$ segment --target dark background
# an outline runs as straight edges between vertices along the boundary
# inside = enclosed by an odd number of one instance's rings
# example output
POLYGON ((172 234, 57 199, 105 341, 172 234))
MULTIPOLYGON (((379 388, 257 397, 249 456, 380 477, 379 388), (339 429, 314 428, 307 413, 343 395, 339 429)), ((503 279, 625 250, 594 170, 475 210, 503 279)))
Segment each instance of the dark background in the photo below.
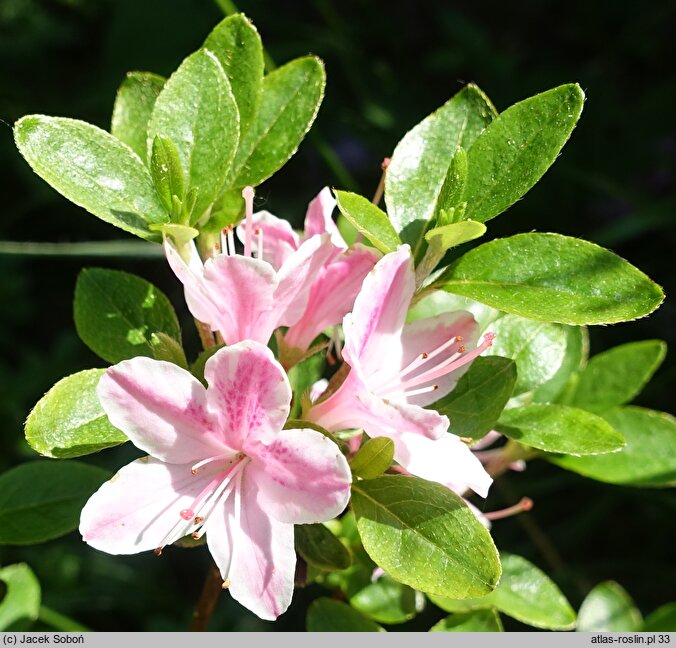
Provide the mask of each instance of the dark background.
MULTIPOLYGON (((404 133, 470 81, 478 83, 500 111, 523 98, 566 82, 579 81, 588 96, 580 124, 560 158, 534 190, 491 224, 489 234, 497 236, 535 229, 582 237, 610 248, 635 264, 671 293, 674 280, 674 213, 676 209, 676 77, 673 72, 676 3, 666 0, 641 3, 617 0, 522 3, 413 2, 241 0, 238 7, 253 19, 273 59, 279 63, 312 52, 325 60, 328 77, 327 93, 313 132, 286 168, 258 191, 258 204, 299 224, 306 204, 325 183, 371 195, 379 179, 379 164, 404 133), (341 168, 328 164, 322 146, 334 153, 341 168)), ((210 0, 0 0, 0 119, 0 239, 18 241, 89 241, 126 236, 63 199, 32 173, 13 146, 10 124, 25 113, 42 113, 80 118, 107 129, 116 88, 128 70, 150 70, 167 76, 196 47, 223 15, 210 0)), ((533 513, 494 525, 497 546, 528 557, 554 577, 576 607, 593 584, 612 577, 627 589, 645 614, 674 596, 673 524, 676 502, 671 492, 606 486, 535 461, 525 474, 504 478, 486 505, 491 510, 528 494, 537 502, 533 513)), ((65 375, 103 363, 78 340, 72 321, 72 293, 78 271, 87 264, 134 271, 163 288, 180 311, 189 350, 196 353, 197 343, 178 284, 162 261, 0 256, 0 471, 35 457, 22 438, 22 424, 31 407, 52 384, 65 375)), ((207 566, 206 551, 173 550, 158 559, 153 556, 112 557, 90 550, 76 534, 30 548, 0 548, 0 564, 26 560, 40 577, 46 604, 100 630, 185 630, 207 566)), ((641 321, 591 330, 592 352, 635 339, 674 339, 674 305, 668 301, 657 313, 641 321)), ((675 368, 670 357, 637 401, 640 405, 670 411, 675 368)), ((227 597, 223 596, 210 627, 214 629, 270 629, 227 597)), ((296 593, 293 606, 275 628, 301 629, 307 602, 321 591, 314 587, 296 593)), ((87 460, 114 468, 127 462, 133 450, 121 448, 87 460)), ((425 629, 443 615, 432 606, 403 629, 425 629)))

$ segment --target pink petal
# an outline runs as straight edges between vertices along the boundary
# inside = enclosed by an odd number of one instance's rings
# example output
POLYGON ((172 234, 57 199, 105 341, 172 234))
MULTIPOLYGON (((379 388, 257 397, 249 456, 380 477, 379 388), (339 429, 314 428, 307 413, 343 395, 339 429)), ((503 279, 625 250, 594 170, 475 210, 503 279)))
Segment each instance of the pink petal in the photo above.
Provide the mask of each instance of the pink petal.
MULTIPOLYGON (((298 249, 300 242, 299 236, 294 232, 288 221, 279 218, 266 211, 261 211, 253 214, 253 230, 262 229, 263 251, 262 259, 271 264, 275 270, 279 269, 287 258, 298 249)), ((237 228, 237 235, 241 242, 245 244, 245 228, 243 222, 237 228)), ((252 240, 252 250, 260 259, 258 247, 259 239, 255 234, 252 240)))
POLYGON ((314 236, 303 243, 284 263, 277 274, 279 286, 274 295, 275 310, 279 315, 276 326, 290 326, 296 323, 303 314, 308 303, 312 286, 320 270, 324 264, 333 253, 334 249, 327 234, 314 236))
POLYGON ((192 520, 184 521, 180 515, 181 511, 190 507, 196 497, 215 475, 217 468, 203 469, 196 475, 191 474, 191 464, 168 464, 149 457, 144 457, 133 462, 124 467, 89 499, 81 513, 80 530, 84 540, 94 548, 113 554, 131 554, 154 549, 172 543, 191 532, 194 527, 192 520))
POLYGON ((326 521, 340 514, 347 505, 350 495, 351 471, 345 458, 336 444, 323 434, 312 429, 291 429, 282 431, 269 443, 258 442, 247 447, 246 451, 253 461, 247 468, 247 475, 257 482, 259 489, 259 503, 264 510, 281 522, 303 524, 326 521))
MULTIPOLYGON (((462 341, 453 344, 443 351, 406 375, 403 380, 410 380, 440 364, 455 353, 462 344, 468 351, 475 347, 479 336, 478 325, 471 314, 465 311, 448 312, 432 318, 418 320, 404 326, 401 341, 403 352, 401 363, 403 369, 424 353, 429 354, 452 338, 458 336, 462 337, 462 341)), ((415 389, 433 385, 439 386, 437 390, 407 398, 408 402, 423 406, 433 403, 452 391, 460 378, 472 364, 468 363, 457 369, 443 376, 418 384, 415 389)))
POLYGON ((260 260, 239 255, 233 256, 220 255, 206 261, 204 281, 218 314, 213 320, 206 320, 212 329, 220 331, 226 343, 230 345, 245 339, 250 339, 266 344, 277 325, 277 311, 278 307, 274 296, 278 288, 277 276, 270 264, 260 260))
POLYGON ((344 316, 352 309, 355 299, 361 288, 365 277, 381 255, 375 250, 365 246, 357 245, 336 257, 322 268, 312 286, 310 297, 303 315, 297 323, 290 327, 285 336, 285 341, 289 346, 305 350, 309 347, 315 337, 328 328, 341 322, 344 316))
POLYGON ((409 305, 415 289, 415 282, 412 259, 409 246, 403 244, 397 251, 386 255, 379 261, 365 279, 361 290, 356 298, 352 313, 347 315, 344 320, 345 344, 342 355, 353 369, 358 367, 368 384, 378 384, 389 381, 397 372, 401 365, 401 352, 400 337, 409 305))
POLYGON ((112 424, 124 432, 136 447, 163 461, 180 464, 221 453, 225 450, 218 438, 217 419, 208 413, 206 391, 202 384, 187 371, 171 363, 137 356, 109 368, 101 378, 98 385, 97 394, 103 408, 112 424))
POLYGON ((474 456, 469 447, 453 434, 447 434, 433 441, 418 434, 405 433, 395 440, 395 460, 409 472, 425 479, 441 483, 456 491, 463 491, 469 488, 482 497, 486 497, 492 480, 478 459, 474 456))
POLYGON ((219 419, 227 443, 238 450, 244 447, 246 439, 265 439, 281 430, 290 412, 291 390, 286 374, 269 349, 261 344, 248 340, 219 350, 206 362, 204 375, 208 383, 207 398, 210 409, 219 419))
POLYGON ((235 491, 233 506, 214 511, 208 521, 207 533, 209 545, 220 569, 222 577, 230 581, 229 590, 234 599, 263 619, 274 620, 288 608, 293 594, 296 557, 295 553, 293 525, 280 522, 268 514, 260 504, 257 484, 249 475, 250 465, 241 474, 241 480, 235 491))
POLYGON ((317 234, 329 233, 333 244, 338 248, 344 250, 348 247, 339 231, 337 226, 332 217, 332 213, 336 205, 336 201, 328 187, 324 187, 320 192, 309 204, 305 219, 304 228, 305 239, 308 239, 317 234))

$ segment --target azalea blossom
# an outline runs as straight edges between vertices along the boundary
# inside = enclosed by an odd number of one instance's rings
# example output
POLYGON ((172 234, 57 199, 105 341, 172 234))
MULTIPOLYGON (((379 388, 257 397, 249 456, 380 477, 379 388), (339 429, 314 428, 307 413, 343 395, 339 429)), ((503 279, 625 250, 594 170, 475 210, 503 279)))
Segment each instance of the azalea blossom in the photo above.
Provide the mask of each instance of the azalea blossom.
POLYGON ((219 350, 205 363, 206 388, 188 372, 173 364, 138 356, 109 368, 98 383, 98 397, 112 424, 122 430, 138 448, 150 454, 124 467, 89 499, 81 514, 80 531, 87 544, 111 554, 130 554, 152 549, 159 554, 165 546, 189 534, 198 540, 204 533, 210 551, 233 597, 263 619, 274 619, 286 610, 292 598, 296 562, 293 525, 326 521, 341 513, 348 503, 351 478, 349 467, 338 447, 327 437, 311 429, 282 429, 290 410, 291 390, 285 373, 268 348, 248 340, 219 350))
POLYGON ((410 248, 405 245, 381 259, 364 281, 351 313, 344 318, 345 345, 342 356, 351 369, 343 383, 324 400, 318 399, 304 416, 331 431, 361 427, 371 436, 387 436, 395 442, 395 460, 409 473, 444 484, 461 493, 468 487, 485 497, 492 480, 479 461, 459 437, 448 433, 449 418, 425 407, 450 392, 473 360, 492 344, 493 334, 486 334, 481 344, 477 347, 478 325, 470 313, 462 310, 404 324, 415 286, 415 279, 410 248))
POLYGON ((334 250, 328 232, 311 236, 284 258, 282 262, 273 264, 264 257, 260 241, 254 246, 253 238, 262 236, 252 228, 253 189, 249 186, 243 190, 247 208, 243 255, 236 254, 232 231, 222 236, 221 252, 209 258, 203 264, 193 240, 178 250, 169 238, 165 237, 164 250, 172 270, 184 285, 186 302, 193 316, 220 333, 225 343, 229 345, 248 339, 266 344, 276 327, 294 325, 305 312, 314 280, 334 250), (251 257, 253 248, 258 249, 258 258, 251 257))
MULTIPOLYGON (((321 332, 341 322, 343 318, 351 309, 365 277, 382 255, 377 250, 358 244, 348 247, 332 218, 332 214, 337 202, 328 188, 324 188, 309 204, 305 218, 303 235, 299 236, 287 221, 279 218, 266 211, 259 211, 252 215, 251 226, 256 235, 251 238, 253 251, 277 269, 281 268, 288 259, 310 240, 319 235, 329 235, 333 249, 320 270, 314 277, 308 301, 302 316, 286 332, 284 340, 288 347, 305 351, 321 332)), ((247 238, 246 221, 237 228, 239 238, 244 242, 247 238)))

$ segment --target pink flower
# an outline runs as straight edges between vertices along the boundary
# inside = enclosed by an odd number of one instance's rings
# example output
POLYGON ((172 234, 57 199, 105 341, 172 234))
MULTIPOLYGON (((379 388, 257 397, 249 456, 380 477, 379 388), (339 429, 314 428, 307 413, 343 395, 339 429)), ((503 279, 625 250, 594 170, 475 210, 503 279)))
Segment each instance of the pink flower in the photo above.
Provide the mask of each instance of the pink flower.
MULTIPOLYGON (((288 347, 306 351, 319 333, 341 322, 344 315, 350 311, 365 277, 382 255, 374 249, 358 244, 349 249, 332 218, 336 202, 328 188, 324 188, 309 204, 305 219, 303 238, 294 232, 289 223, 265 211, 254 213, 252 219, 252 230, 259 233, 258 237, 253 237, 253 250, 276 268, 280 268, 293 254, 314 237, 329 234, 333 250, 313 280, 309 299, 304 312, 298 321, 289 327, 284 339, 288 347)), ((243 243, 246 239, 246 225, 240 225, 236 231, 243 243)))
POLYGON ((293 524, 325 521, 341 513, 348 501, 351 476, 348 464, 336 445, 324 435, 310 429, 282 429, 289 413, 291 390, 285 373, 268 348, 247 340, 216 352, 205 364, 206 389, 193 375, 171 363, 138 357, 109 368, 100 381, 97 394, 111 422, 128 435, 133 444, 150 455, 125 466, 90 498, 81 514, 80 531, 87 544, 111 554, 129 554, 153 549, 159 554, 164 546, 190 534, 197 539, 206 532, 208 547, 235 599, 264 619, 274 619, 288 608, 293 593, 295 561, 293 524))
POLYGON ((202 263, 195 245, 192 241, 180 251, 165 237, 164 249, 171 268, 184 285, 186 302, 193 316, 209 325, 213 331, 219 331, 227 345, 248 339, 266 344, 275 328, 294 325, 305 312, 313 283, 325 262, 334 251, 328 233, 312 236, 287 255, 281 264, 275 265, 263 259, 260 253, 258 258, 251 258, 254 235, 251 226, 253 190, 248 186, 243 192, 247 203, 248 223, 244 255, 235 255, 233 236, 223 237, 222 252, 202 263))
POLYGON ((320 400, 310 408, 304 417, 332 431, 350 428, 362 428, 371 436, 387 436, 395 442, 395 460, 409 473, 448 485, 455 490, 464 491, 467 486, 484 497, 492 481, 478 460, 458 437, 448 433, 449 419, 433 410, 423 408, 451 391, 472 360, 491 345, 492 335, 488 334, 477 348, 478 326, 471 314, 463 311, 442 314, 436 317, 405 324, 406 315, 415 289, 414 271, 409 246, 400 246, 399 250, 383 257, 364 281, 362 289, 356 299, 352 313, 346 316, 343 324, 345 339, 343 359, 352 368, 341 386, 325 400, 320 400))

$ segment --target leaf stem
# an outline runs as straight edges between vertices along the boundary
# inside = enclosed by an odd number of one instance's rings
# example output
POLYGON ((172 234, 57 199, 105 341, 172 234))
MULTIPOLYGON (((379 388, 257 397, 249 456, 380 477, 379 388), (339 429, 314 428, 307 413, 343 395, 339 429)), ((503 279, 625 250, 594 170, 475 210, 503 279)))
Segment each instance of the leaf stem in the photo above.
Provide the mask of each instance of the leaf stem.
POLYGON ((219 596, 223 588, 223 582, 219 571, 215 564, 211 563, 196 608, 193 614, 190 630, 196 632, 205 632, 208 628, 208 624, 216 605, 219 596))
POLYGON ((40 606, 39 610, 38 619, 45 624, 59 631, 68 632, 86 632, 91 631, 89 628, 70 618, 54 610, 45 606, 40 606))

